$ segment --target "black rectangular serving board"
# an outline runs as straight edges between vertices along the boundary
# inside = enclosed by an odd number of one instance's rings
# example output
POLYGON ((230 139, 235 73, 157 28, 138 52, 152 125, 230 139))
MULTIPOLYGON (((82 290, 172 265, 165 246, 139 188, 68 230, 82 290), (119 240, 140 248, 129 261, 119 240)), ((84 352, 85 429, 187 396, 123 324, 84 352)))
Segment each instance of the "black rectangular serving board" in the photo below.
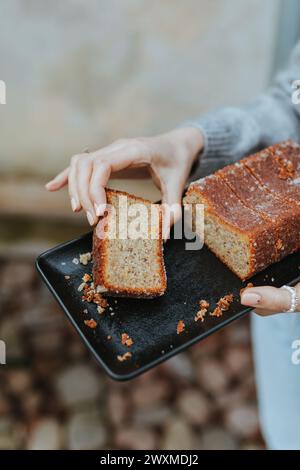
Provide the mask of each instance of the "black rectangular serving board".
MULTIPOLYGON (((88 234, 58 246, 40 255, 36 262, 37 269, 50 290, 81 337, 108 374, 115 380, 129 380, 184 350, 249 312, 251 308, 246 308, 239 303, 239 292, 247 283, 243 283, 205 247, 197 251, 185 251, 185 240, 170 239, 165 246, 165 261, 168 280, 168 287, 165 296, 150 300, 108 297, 109 307, 103 315, 97 314, 96 305, 81 301, 82 293, 77 291, 84 273, 91 273, 92 267, 91 261, 87 266, 72 263, 73 258, 79 258, 79 254, 92 251, 92 233, 88 234), (218 318, 207 315, 204 322, 194 321, 200 299, 207 299, 212 310, 219 298, 233 292, 235 299, 229 310, 218 318), (121 335, 125 331, 135 343, 129 348, 121 344, 121 335), (132 358, 121 363, 116 357, 127 351, 132 352, 132 358), (94 318, 98 324, 94 331, 84 324, 84 320, 94 318), (176 329, 179 319, 185 322, 185 331, 178 335, 176 329), (64 279, 66 275, 71 276, 69 280, 64 279), (83 313, 84 308, 88 310, 87 314, 83 313)), ((300 280, 300 250, 255 276, 250 281, 255 285, 272 285, 279 287, 284 284, 293 284, 300 280)))

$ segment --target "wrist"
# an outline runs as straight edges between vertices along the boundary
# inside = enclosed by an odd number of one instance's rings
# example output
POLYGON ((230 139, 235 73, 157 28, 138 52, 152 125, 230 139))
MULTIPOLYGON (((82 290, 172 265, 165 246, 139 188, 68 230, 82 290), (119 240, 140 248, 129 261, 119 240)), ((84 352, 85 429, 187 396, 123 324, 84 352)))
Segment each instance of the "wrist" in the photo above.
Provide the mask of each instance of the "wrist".
POLYGON ((191 162, 193 164, 199 155, 202 151, 204 146, 204 138, 202 133, 198 128, 192 127, 184 127, 173 130, 177 135, 177 137, 181 143, 191 162))

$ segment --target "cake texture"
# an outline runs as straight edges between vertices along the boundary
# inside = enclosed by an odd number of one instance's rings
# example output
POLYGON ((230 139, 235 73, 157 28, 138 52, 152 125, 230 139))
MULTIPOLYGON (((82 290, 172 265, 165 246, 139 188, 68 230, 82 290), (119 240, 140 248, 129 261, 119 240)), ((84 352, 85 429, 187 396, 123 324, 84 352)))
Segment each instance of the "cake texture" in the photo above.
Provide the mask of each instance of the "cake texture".
POLYGON ((163 246, 161 229, 162 223, 161 209, 159 204, 153 204, 149 201, 123 192, 106 189, 107 203, 110 208, 105 216, 101 218, 94 231, 93 238, 93 278, 96 289, 105 295, 147 298, 163 295, 166 289, 166 277, 163 256, 163 246), (146 224, 143 232, 134 229, 140 229, 141 222, 146 224), (141 220, 141 213, 145 215, 141 220), (125 219, 125 210, 127 214, 125 219))
POLYGON ((199 180, 191 184, 184 199, 184 203, 191 204, 204 204, 205 210, 205 217, 204 240, 207 245, 231 270, 243 280, 247 279, 268 266, 300 248, 300 181, 296 180, 300 177, 300 146, 292 142, 288 141, 273 146, 252 156, 248 157, 233 165, 228 166, 205 178, 199 180))

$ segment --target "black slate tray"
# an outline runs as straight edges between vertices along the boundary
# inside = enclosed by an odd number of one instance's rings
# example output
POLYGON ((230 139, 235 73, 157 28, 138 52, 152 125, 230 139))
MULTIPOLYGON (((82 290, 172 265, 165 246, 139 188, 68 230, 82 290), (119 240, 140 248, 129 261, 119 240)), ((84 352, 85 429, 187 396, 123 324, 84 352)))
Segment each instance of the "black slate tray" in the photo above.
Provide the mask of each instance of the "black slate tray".
MULTIPOLYGON (((116 380, 126 380, 131 379, 184 350, 233 321, 241 317, 251 310, 242 306, 239 302, 239 291, 245 285, 205 247, 198 251, 185 251, 185 240, 170 239, 165 246, 165 260, 168 279, 168 289, 164 296, 150 300, 118 298, 109 298, 110 308, 100 317, 96 310, 96 305, 83 302, 77 289, 83 274, 91 272, 92 264, 85 266, 80 264, 76 265, 72 262, 73 258, 78 258, 80 253, 91 251, 92 245, 92 235, 88 233, 80 238, 67 242, 40 255, 35 263, 43 279, 86 344, 109 375, 116 380), (229 293, 234 293, 235 299, 230 309, 219 318, 206 316, 204 323, 194 321, 200 299, 207 299, 213 308, 219 298, 229 293), (121 345, 121 335, 125 331, 135 341, 130 349, 121 345), (92 317, 98 322, 97 328, 93 331, 84 324, 84 320, 92 317), (177 336, 176 327, 179 320, 184 320, 187 329, 181 334, 177 336), (132 358, 122 363, 116 357, 129 350, 132 352, 132 358), (65 280, 64 275, 69 275, 71 279, 65 280), (83 309, 88 309, 88 314, 83 313, 83 309), (108 335, 112 336, 111 340, 106 339, 108 335)), ((255 285, 271 285, 278 286, 296 283, 300 278, 300 252, 297 252, 252 278, 251 282, 255 285)))

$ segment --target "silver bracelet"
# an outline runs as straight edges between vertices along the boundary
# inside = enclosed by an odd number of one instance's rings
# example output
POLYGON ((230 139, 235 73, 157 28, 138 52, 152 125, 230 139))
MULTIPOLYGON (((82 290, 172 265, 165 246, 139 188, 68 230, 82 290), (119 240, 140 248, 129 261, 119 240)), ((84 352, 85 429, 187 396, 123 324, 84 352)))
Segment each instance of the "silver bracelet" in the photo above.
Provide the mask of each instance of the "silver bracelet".
POLYGON ((290 313, 296 312, 298 301, 299 303, 299 298, 297 294, 297 292, 295 288, 290 286, 285 285, 280 288, 287 290, 290 294, 291 298, 290 308, 285 312, 290 313))

